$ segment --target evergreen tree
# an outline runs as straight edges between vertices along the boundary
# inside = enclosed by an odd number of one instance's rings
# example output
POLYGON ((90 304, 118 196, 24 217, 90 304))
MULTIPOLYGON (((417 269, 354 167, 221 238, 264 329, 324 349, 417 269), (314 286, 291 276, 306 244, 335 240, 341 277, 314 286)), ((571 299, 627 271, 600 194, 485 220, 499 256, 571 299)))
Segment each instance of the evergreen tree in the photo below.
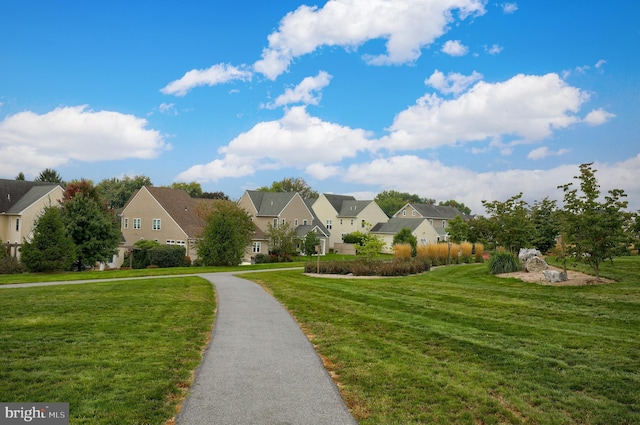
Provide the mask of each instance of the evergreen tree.
POLYGON ((305 237, 303 240, 303 250, 306 256, 311 256, 316 254, 316 248, 321 242, 319 238, 315 232, 311 231, 305 235, 305 237))
POLYGON ((75 259, 75 246, 71 238, 66 233, 60 209, 57 207, 49 206, 44 209, 42 213, 35 222, 32 238, 24 243, 21 249, 21 261, 29 272, 47 272, 69 270, 75 259))
POLYGON ((34 181, 39 182, 43 182, 58 183, 62 184, 63 182, 61 177, 56 170, 50 168, 46 168, 36 177, 34 181))

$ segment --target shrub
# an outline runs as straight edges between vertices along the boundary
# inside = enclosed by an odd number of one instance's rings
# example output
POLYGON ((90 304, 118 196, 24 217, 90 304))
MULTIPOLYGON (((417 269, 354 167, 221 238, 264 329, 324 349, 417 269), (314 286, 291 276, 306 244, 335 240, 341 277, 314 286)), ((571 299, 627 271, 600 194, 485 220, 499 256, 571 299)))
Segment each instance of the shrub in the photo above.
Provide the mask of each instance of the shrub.
POLYGON ((516 272, 521 270, 522 266, 520 261, 517 255, 507 252, 497 252, 492 255, 488 262, 489 270, 491 274, 495 274, 516 272))
POLYGON ((397 243, 393 245, 393 251, 394 259, 410 259, 412 255, 413 248, 410 243, 397 243))
POLYGON ((150 265, 154 265, 161 268, 176 267, 180 267, 185 265, 185 255, 186 251, 185 247, 177 245, 161 245, 150 249, 149 249, 148 253, 150 265))
POLYGON ((472 261, 473 250, 473 246, 471 243, 467 242, 462 242, 460 245, 460 258, 461 262, 466 263, 471 263, 472 261))
POLYGON ((23 273, 25 270, 23 266, 17 259, 12 256, 8 255, 4 255, 4 253, 0 251, 0 274, 16 274, 23 273))
POLYGON ((344 235, 343 240, 344 243, 358 244, 362 244, 365 234, 357 231, 352 233, 344 235))
MULTIPOLYGON (((328 261, 320 263, 320 274, 333 274, 344 275, 351 274, 355 276, 401 276, 425 272, 430 270, 431 262, 424 258, 411 258, 407 260, 406 259, 390 261, 379 260, 367 261, 363 260, 339 261, 328 261)), ((319 265, 315 262, 308 262, 304 268, 305 272, 310 273, 316 273, 319 265)))
POLYGON ((484 245, 481 243, 476 243, 474 244, 475 258, 475 262, 480 263, 484 262, 484 245))

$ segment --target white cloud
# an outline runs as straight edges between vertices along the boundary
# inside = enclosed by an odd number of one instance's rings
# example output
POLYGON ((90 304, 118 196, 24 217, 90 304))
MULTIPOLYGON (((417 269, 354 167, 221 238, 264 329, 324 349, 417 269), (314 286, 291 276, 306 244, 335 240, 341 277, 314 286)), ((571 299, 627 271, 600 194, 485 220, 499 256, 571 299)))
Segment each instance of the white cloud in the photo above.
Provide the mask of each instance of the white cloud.
POLYGON ((461 43, 460 40, 450 40, 445 42, 441 50, 445 53, 451 56, 465 56, 468 52, 468 48, 461 43))
POLYGON ((0 122, 0 167, 8 172, 21 171, 28 173, 35 173, 46 167, 56 167, 74 161, 93 162, 134 158, 151 160, 170 147, 159 132, 147 128, 148 124, 145 119, 134 116, 111 111, 93 111, 84 106, 60 107, 41 115, 28 111, 9 116, 0 122))
POLYGON ((607 112, 601 108, 589 112, 585 118, 584 117, 584 122, 591 126, 601 125, 607 122, 616 116, 615 114, 607 112))
POLYGON ((505 14, 511 14, 518 10, 518 7, 516 3, 504 3, 500 6, 502 6, 502 9, 505 14))
POLYGON ((445 76, 441 71, 435 70, 433 74, 429 78, 425 80, 425 84, 434 88, 444 94, 452 94, 456 95, 466 90, 471 85, 483 78, 482 74, 475 71, 470 75, 466 76, 459 73, 450 73, 445 76))
POLYGON ((534 160, 538 160, 546 158, 550 156, 561 156, 566 154, 571 151, 568 149, 561 149, 557 151, 550 151, 548 147, 540 147, 529 152, 527 158, 534 160))
POLYGON ((238 67, 227 64, 216 64, 207 69, 201 70, 195 69, 187 72, 183 77, 170 83, 159 91, 168 95, 184 96, 193 88, 201 86, 212 86, 229 82, 234 80, 249 81, 252 76, 252 72, 248 70, 244 66, 238 67))
POLYGON ((401 64, 415 61, 420 56, 422 48, 431 44, 448 30, 448 26, 454 21, 453 10, 457 11, 457 18, 462 20, 470 16, 479 16, 485 13, 484 1, 479 0, 361 0, 330 0, 321 8, 304 5, 286 15, 281 21, 278 29, 268 36, 268 47, 263 50, 262 58, 254 64, 254 70, 273 80, 286 71, 294 58, 310 53, 323 46, 339 46, 349 49, 354 49, 368 41, 376 39, 386 39, 386 54, 365 57, 368 63, 375 65, 401 64))
POLYGON ((607 61, 603 59, 601 59, 595 64, 595 68, 599 69, 602 68, 607 61))
POLYGON ((267 104, 266 107, 270 109, 291 104, 298 103, 316 105, 319 103, 321 96, 321 90, 328 85, 332 77, 331 75, 324 71, 320 71, 317 76, 304 78, 302 82, 292 89, 288 87, 285 91, 285 93, 277 97, 274 102, 267 104))
POLYGON ((205 165, 198 165, 180 174, 179 179, 191 179, 201 181, 216 181, 224 177, 235 177, 251 174, 258 170, 292 167, 300 169, 311 166, 310 170, 322 174, 317 164, 332 164, 354 156, 359 152, 373 150, 373 143, 370 139, 370 134, 363 130, 351 128, 323 121, 308 114, 304 106, 296 106, 286 111, 281 120, 259 123, 247 132, 239 135, 226 146, 218 150, 224 157, 205 165))
POLYGON ((496 55, 502 52, 504 48, 497 44, 493 44, 492 46, 485 46, 485 52, 486 52, 491 55, 496 55))
POLYGON ((305 169, 306 173, 312 177, 319 180, 324 180, 328 178, 342 175, 343 171, 342 167, 334 166, 329 166, 324 164, 318 163, 308 165, 305 169))
POLYGON ((158 108, 159 111, 164 114, 171 115, 178 115, 178 113, 175 106, 177 106, 173 103, 161 103, 158 108))
POLYGON ((436 148, 442 146, 490 139, 498 142, 504 137, 520 138, 525 142, 537 141, 548 137, 554 129, 565 128, 581 120, 574 115, 589 97, 587 93, 568 85, 556 74, 548 74, 543 76, 525 75, 519 74, 504 82, 494 83, 478 82, 468 91, 453 100, 445 100, 434 94, 428 94, 417 100, 416 104, 397 114, 390 129, 391 135, 381 138, 381 145, 390 150, 436 148))

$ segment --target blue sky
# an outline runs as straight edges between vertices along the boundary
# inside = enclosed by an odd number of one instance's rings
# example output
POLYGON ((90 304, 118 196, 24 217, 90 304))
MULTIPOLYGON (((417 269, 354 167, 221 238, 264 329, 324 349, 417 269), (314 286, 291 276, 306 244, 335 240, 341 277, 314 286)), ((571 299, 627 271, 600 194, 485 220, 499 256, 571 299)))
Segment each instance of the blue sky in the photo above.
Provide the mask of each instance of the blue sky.
POLYGON ((148 175, 156 185, 168 185, 175 181, 199 181, 205 191, 222 191, 233 197, 285 177, 302 177, 318 192, 350 194, 368 200, 383 190, 398 190, 440 200, 455 199, 482 213, 481 200, 504 200, 522 191, 526 200, 562 199, 557 186, 571 181, 581 163, 593 162, 603 193, 612 188, 625 189, 632 210, 640 210, 640 3, 626 0, 566 2, 543 0, 494 3, 480 0, 335 0, 306 3, 292 0, 219 2, 192 1, 112 2, 5 0, 0 3, 0 178, 14 178, 21 170, 30 179, 47 167, 56 169, 65 180, 88 178, 97 183, 103 178, 148 175))

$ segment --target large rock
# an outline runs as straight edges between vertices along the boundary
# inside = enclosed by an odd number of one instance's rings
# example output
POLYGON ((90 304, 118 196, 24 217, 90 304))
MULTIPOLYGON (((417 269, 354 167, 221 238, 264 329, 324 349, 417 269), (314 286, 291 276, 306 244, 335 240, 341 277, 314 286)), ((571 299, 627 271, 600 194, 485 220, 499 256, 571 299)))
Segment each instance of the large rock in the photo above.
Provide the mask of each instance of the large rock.
POLYGON ((519 252, 518 256, 521 262, 526 263, 530 258, 537 257, 541 257, 542 255, 540 251, 536 249, 522 248, 521 248, 519 252))
POLYGON ((536 256, 529 258, 526 262, 526 270, 529 272, 540 272, 544 271, 548 269, 548 264, 544 260, 537 256, 536 256))
POLYGON ((566 273, 554 270, 544 270, 543 273, 547 281, 552 283, 556 282, 560 282, 567 281, 567 275, 566 273))

